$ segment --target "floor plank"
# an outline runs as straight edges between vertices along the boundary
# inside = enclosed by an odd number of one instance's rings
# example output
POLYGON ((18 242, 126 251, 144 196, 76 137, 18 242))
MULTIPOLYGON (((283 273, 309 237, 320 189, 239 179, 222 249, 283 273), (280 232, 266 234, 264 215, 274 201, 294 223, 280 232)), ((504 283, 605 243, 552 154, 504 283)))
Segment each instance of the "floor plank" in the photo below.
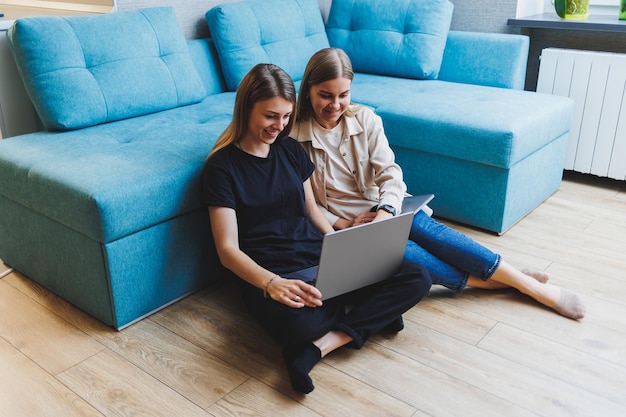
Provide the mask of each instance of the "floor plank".
POLYGON ((104 349, 103 346, 83 332, 65 321, 42 306, 4 282, 0 281, 0 333, 5 340, 18 349, 41 367, 50 373, 55 375, 104 349))
POLYGON ((208 407, 248 379, 248 375, 229 366, 214 356, 204 350, 147 319, 135 324, 128 331, 109 334, 105 343, 110 349, 174 390, 185 394, 188 399, 202 408, 208 407))
POLYGON ((352 376, 413 406, 431 415, 444 416, 449 414, 451 410, 464 410, 463 417, 508 416, 530 417, 536 415, 504 399, 486 391, 481 387, 426 365, 376 343, 367 346, 358 352, 346 350, 337 353, 326 361, 333 366, 352 376), (481 407, 474 406, 481 403, 481 407))
POLYGON ((515 360, 510 360, 473 346, 463 343, 425 327, 407 322, 406 328, 392 341, 376 338, 382 345, 427 366, 437 369, 451 377, 480 388, 531 412, 547 417, 560 417, 591 416, 600 410, 606 416, 625 416, 626 408, 603 397, 574 386, 560 379, 521 365, 515 360))
POLYGON ((614 402, 617 410, 617 404, 624 403, 624 377, 626 373, 626 367, 618 366, 563 344, 550 341, 503 324, 498 324, 479 344, 480 348, 517 363, 561 380, 577 387, 608 399, 614 402))
POLYGON ((257 380, 251 378, 235 390, 224 397, 209 408, 210 413, 216 417, 245 416, 276 417, 315 417, 321 415, 316 413, 305 406, 280 393, 257 380))
POLYGON ((138 417, 170 417, 174 416, 197 417, 206 417, 211 415, 186 399, 186 398, 132 365, 116 354, 108 350, 102 352, 59 374, 58 379, 105 415, 118 415, 138 417))
POLYGON ((0 368, 2 372, 2 378, 0 378, 0 415, 8 417, 21 417, 34 416, 45 417, 50 416, 79 417, 102 417, 103 415, 73 392, 62 383, 43 369, 4 340, 0 338, 0 368))

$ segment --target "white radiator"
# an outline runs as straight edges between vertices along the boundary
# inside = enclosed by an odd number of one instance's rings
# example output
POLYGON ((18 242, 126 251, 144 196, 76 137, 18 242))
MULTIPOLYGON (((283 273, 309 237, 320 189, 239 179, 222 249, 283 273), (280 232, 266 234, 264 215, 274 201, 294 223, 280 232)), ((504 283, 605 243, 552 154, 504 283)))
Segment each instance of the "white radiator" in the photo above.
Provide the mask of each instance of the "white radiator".
POLYGON ((537 92, 571 97, 575 102, 575 107, 564 169, 622 180, 626 180, 626 54, 547 48, 542 51, 537 88, 537 92))

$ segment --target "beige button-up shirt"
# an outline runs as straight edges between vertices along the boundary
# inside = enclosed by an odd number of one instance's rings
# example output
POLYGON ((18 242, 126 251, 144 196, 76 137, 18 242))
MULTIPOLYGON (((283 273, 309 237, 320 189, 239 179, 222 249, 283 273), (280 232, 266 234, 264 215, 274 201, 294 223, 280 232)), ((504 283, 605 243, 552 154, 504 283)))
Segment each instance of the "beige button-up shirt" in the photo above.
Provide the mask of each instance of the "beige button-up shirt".
MULTIPOLYGON (((363 205, 351 204, 343 205, 330 201, 327 196, 327 187, 325 171, 329 160, 327 153, 329 144, 321 142, 314 133, 313 126, 314 120, 299 122, 294 125, 290 135, 304 147, 316 168, 310 179, 317 202, 331 224, 335 223, 339 217, 349 220, 346 216, 354 217, 376 205, 388 204, 400 212, 402 201, 407 192, 401 168, 395 161, 395 156, 385 135, 381 118, 368 107, 354 106, 355 116, 343 116, 342 124, 344 122, 343 136, 339 145, 339 153, 352 174, 351 183, 340 188, 348 190, 357 189, 362 195, 363 205)), ((342 184, 336 184, 338 189, 342 184)))

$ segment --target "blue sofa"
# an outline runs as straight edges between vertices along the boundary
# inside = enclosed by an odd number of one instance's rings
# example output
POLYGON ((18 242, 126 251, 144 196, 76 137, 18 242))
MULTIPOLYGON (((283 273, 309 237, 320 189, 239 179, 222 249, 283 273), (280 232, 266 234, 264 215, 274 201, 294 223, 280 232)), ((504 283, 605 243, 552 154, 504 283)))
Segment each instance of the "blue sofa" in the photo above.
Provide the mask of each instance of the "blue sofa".
POLYGON ((326 26, 315 0, 263 0, 219 5, 206 13, 212 39, 184 40, 172 7, 154 8, 96 16, 30 18, 18 20, 8 33, 10 46, 27 91, 45 130, 0 141, 0 259, 106 324, 120 329, 221 278, 222 271, 212 243, 206 208, 201 200, 200 173, 205 157, 231 117, 236 86, 245 72, 258 62, 273 62, 285 68, 298 84, 310 54, 325 46, 340 46, 350 53, 358 72, 353 85, 353 100, 372 106, 381 115, 412 193, 435 192, 434 210, 439 215, 501 233, 558 188, 572 105, 568 99, 521 91, 529 40, 522 36, 447 32, 445 21, 453 13, 448 1, 410 0, 396 2, 404 17, 413 17, 416 5, 428 5, 443 23, 429 36, 442 36, 431 49, 407 51, 398 46, 420 42, 420 36, 393 33, 394 15, 368 14, 377 0, 334 0, 326 26), (359 38, 362 29, 354 30, 338 27, 355 19, 370 25, 371 36, 385 40, 381 44, 359 38), (359 59, 361 43, 366 41, 368 53, 359 59), (420 55, 418 66, 409 61, 420 55))

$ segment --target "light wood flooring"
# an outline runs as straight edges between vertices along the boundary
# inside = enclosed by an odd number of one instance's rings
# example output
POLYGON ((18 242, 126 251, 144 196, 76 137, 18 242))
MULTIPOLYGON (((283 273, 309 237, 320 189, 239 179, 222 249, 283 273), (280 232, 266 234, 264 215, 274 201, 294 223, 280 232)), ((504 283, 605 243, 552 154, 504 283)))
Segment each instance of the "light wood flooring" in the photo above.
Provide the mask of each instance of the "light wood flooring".
POLYGON ((316 389, 309 395, 300 395, 290 390, 279 347, 273 343, 243 310, 231 285, 220 285, 203 290, 119 332, 111 330, 14 271, 0 280, 0 417, 142 416, 155 417, 236 416, 465 416, 626 417, 626 183, 568 173, 559 191, 502 236, 451 224, 502 254, 513 266, 531 266, 549 271, 552 282, 582 293, 589 315, 580 322, 566 319, 513 291, 466 290, 461 295, 439 288, 405 315, 406 328, 396 335, 376 335, 359 351, 344 349, 327 356, 311 373, 316 389))

